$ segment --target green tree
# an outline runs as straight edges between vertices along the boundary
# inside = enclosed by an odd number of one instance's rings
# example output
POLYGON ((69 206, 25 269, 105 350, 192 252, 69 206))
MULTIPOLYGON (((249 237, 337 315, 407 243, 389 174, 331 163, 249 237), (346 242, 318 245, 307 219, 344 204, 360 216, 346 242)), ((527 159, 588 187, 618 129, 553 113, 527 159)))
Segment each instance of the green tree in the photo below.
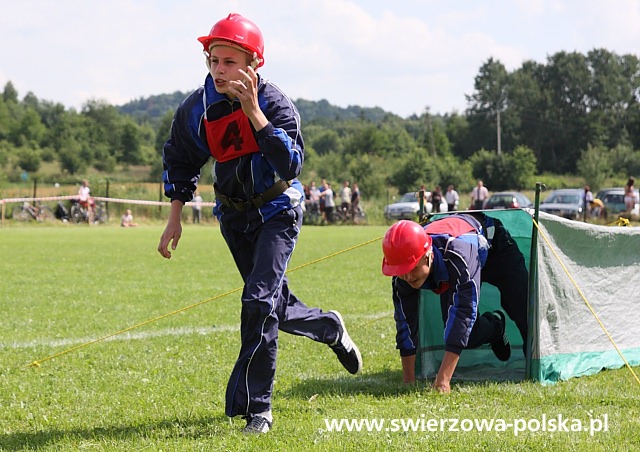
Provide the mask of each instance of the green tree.
POLYGON ((27 145, 19 147, 16 152, 17 158, 17 164, 21 169, 30 173, 34 173, 38 171, 40 167, 42 160, 39 149, 35 143, 32 143, 31 146, 27 145))
POLYGON ((577 163, 578 174, 583 177, 592 190, 597 190, 602 187, 604 182, 612 173, 611 159, 608 151, 601 147, 596 147, 589 145, 586 151, 582 152, 581 156, 577 163))
POLYGON ((509 108, 509 114, 517 117, 518 125, 517 132, 511 141, 515 144, 525 143, 528 148, 532 149, 539 162, 543 156, 543 152, 548 148, 547 139, 549 130, 553 129, 557 126, 549 119, 550 105, 549 94, 545 87, 545 66, 533 61, 527 61, 510 76, 510 85, 508 90, 509 108))
POLYGON ((471 132, 471 126, 468 120, 467 116, 455 113, 445 119, 446 129, 446 134, 448 139, 451 144, 451 153, 461 159, 466 159, 472 155, 477 149, 477 144, 473 138, 471 132))
POLYGON ((534 186, 535 182, 533 180, 536 174, 537 162, 535 154, 533 150, 525 146, 519 146, 514 150, 513 154, 508 156, 510 163, 508 170, 513 178, 513 185, 505 188, 512 188, 518 190, 522 190, 534 186))
POLYGON ((474 179, 482 179, 485 186, 494 191, 513 189, 519 190, 527 187, 531 185, 531 180, 535 174, 536 162, 535 156, 532 150, 524 146, 520 146, 511 153, 505 153, 499 154, 495 151, 481 150, 475 153, 470 160, 473 175, 474 179))
POLYGON ((130 119, 122 126, 121 137, 121 149, 120 162, 128 164, 139 164, 143 162, 143 157, 141 153, 141 140, 138 126, 134 124, 130 119))
POLYGON ((363 198, 369 198, 382 196, 387 188, 386 183, 386 175, 380 170, 386 166, 384 159, 378 156, 364 155, 360 157, 351 159, 347 167, 350 176, 343 178, 358 184, 363 198))
POLYGON ((363 126, 358 125, 352 128, 352 133, 344 145, 345 152, 360 154, 387 155, 392 148, 392 140, 389 134, 384 132, 381 127, 368 123, 363 126))
POLYGON ((0 140, 5 140, 9 138, 10 132, 13 126, 13 119, 9 107, 5 101, 0 98, 0 140))
POLYGON ((156 132, 155 144, 155 148, 158 154, 162 156, 164 144, 170 136, 170 132, 172 121, 173 121, 174 111, 168 110, 162 117, 160 124, 156 132))
POLYGON ((324 155, 333 152, 338 153, 342 153, 343 149, 342 142, 338 134, 333 130, 325 129, 316 135, 310 140, 310 144, 318 155, 324 155))
POLYGON ((477 76, 475 77, 474 86, 475 91, 471 96, 467 96, 467 100, 471 103, 470 111, 477 115, 483 115, 495 118, 495 124, 496 148, 499 155, 501 152, 501 128, 502 130, 501 116, 507 104, 507 92, 509 85, 509 75, 501 62, 490 58, 487 62, 482 65, 477 76))
POLYGON ((12 143, 16 146, 21 146, 31 142, 35 142, 39 144, 46 144, 45 139, 47 135, 47 129, 41 121, 40 115, 32 107, 30 107, 20 109, 20 116, 17 123, 14 128, 10 131, 9 136, 12 143))
MULTIPOLYGON (((117 158, 122 151, 121 146, 122 126, 123 120, 122 116, 115 107, 103 101, 95 100, 90 100, 84 104, 81 114, 87 121, 87 126, 88 138, 85 140, 88 147, 94 147, 100 144, 104 144, 108 146, 109 154, 117 158)), ((86 163, 91 164, 93 160, 90 160, 86 163)), ((84 149, 87 149, 85 145, 84 149)))
POLYGON ((2 99, 6 103, 18 104, 18 93, 15 87, 11 81, 9 81, 5 84, 2 99))
POLYGON ((392 173, 389 180, 391 184, 397 187, 400 192, 406 192, 418 190, 422 184, 431 184, 432 181, 439 180, 439 175, 437 170, 432 163, 437 160, 428 156, 428 152, 423 148, 416 148, 403 159, 399 161, 392 173))
POLYGON ((87 161, 81 156, 82 148, 82 144, 72 137, 68 136, 63 138, 59 152, 59 159, 61 168, 65 171, 72 175, 82 172, 87 168, 87 161))

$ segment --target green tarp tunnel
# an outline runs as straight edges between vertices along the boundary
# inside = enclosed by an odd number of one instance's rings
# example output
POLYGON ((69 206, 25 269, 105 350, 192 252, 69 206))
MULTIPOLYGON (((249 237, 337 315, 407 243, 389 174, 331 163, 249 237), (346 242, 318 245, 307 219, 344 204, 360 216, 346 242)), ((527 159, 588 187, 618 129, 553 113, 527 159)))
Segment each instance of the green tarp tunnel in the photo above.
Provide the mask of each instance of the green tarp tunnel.
MULTIPOLYGON (((594 374, 605 368, 620 368, 625 363, 585 302, 587 301, 631 366, 640 365, 640 228, 601 226, 572 221, 540 212, 536 264, 531 292, 533 296, 532 357, 529 364, 531 379, 545 383, 551 383, 577 376, 594 374)), ((524 380, 527 365, 520 334, 512 321, 507 318, 507 333, 512 345, 512 358, 507 362, 498 361, 488 346, 463 351, 453 379, 466 380, 524 380)), ((430 291, 422 291, 420 303, 420 344, 416 364, 416 375, 423 378, 435 378, 444 352, 443 327, 438 296, 430 291)), ((532 270, 530 261, 533 225, 532 217, 525 210, 488 210, 484 213, 501 220, 514 238, 525 258, 527 269, 532 270)), ((480 313, 500 309, 499 293, 495 287, 485 283, 481 287, 480 313)))

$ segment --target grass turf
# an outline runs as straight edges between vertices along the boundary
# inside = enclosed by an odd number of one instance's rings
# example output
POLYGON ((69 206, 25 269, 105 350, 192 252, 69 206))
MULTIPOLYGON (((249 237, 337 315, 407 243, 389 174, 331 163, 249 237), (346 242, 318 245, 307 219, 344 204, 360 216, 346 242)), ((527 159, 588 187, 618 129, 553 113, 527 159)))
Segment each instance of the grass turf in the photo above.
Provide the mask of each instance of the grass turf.
POLYGON ((5 450, 415 450, 633 450, 640 442, 640 388, 627 370, 609 371, 548 386, 529 382, 507 383, 456 383, 450 396, 431 392, 428 381, 412 386, 403 385, 395 346, 389 280, 380 274, 380 240, 386 227, 304 227, 288 275, 292 290, 309 305, 340 310, 364 357, 363 374, 354 377, 346 373, 328 347, 302 338, 281 333, 274 396, 274 428, 267 436, 249 437, 240 434, 243 421, 224 417, 224 390, 239 348, 240 278, 216 226, 186 224, 178 249, 171 260, 162 259, 155 250, 163 227, 151 224, 129 230, 111 226, 58 225, 54 227, 32 226, 0 228, 0 310, 3 314, 0 331, 0 449, 5 450), (543 431, 540 424, 536 431, 479 431, 468 423, 478 419, 525 422, 535 430, 538 422, 560 416, 588 427, 606 418, 608 432, 543 431), (385 420, 384 424, 361 426, 360 431, 330 431, 329 420, 385 420), (428 431, 431 418, 439 425, 436 431, 428 431), (120 335, 115 333, 139 324, 144 324, 120 335), (91 344, 93 340, 109 335, 113 337, 91 344), (27 366, 37 360, 40 367, 27 366))

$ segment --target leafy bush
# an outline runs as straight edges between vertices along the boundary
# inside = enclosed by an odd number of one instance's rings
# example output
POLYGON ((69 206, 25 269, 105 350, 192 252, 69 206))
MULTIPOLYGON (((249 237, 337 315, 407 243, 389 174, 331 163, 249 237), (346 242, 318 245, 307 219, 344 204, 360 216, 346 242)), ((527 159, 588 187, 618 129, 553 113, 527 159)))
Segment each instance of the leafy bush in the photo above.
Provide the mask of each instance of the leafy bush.
POLYGON ((536 167, 536 160, 535 155, 532 150, 524 146, 518 146, 512 154, 504 153, 499 154, 495 151, 490 151, 482 149, 471 156, 470 161, 472 172, 474 178, 483 180, 484 185, 495 191, 512 189, 520 190, 531 186, 535 175, 536 167))

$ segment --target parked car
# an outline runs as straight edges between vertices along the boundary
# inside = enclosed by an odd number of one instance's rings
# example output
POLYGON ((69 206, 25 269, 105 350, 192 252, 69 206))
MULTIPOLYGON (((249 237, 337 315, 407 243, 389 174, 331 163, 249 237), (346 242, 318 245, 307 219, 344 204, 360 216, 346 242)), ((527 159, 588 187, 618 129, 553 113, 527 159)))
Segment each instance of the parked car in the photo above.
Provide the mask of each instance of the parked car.
POLYGON ((504 192, 498 192, 494 193, 486 200, 483 209, 498 209, 521 208, 529 208, 533 207, 532 201, 525 195, 519 192, 509 191, 504 192))
POLYGON ((540 211, 546 212, 552 214, 574 220, 582 219, 584 210, 583 205, 583 201, 584 189, 580 188, 576 189, 561 189, 553 190, 544 200, 540 205, 540 211))
MULTIPOLYGON (((389 220, 398 220, 402 219, 417 220, 420 207, 418 192, 409 192, 402 195, 398 201, 388 205, 384 209, 384 217, 389 220)), ((427 213, 431 213, 433 210, 432 202, 426 201, 430 196, 430 192, 425 192, 425 207, 427 213)), ((440 212, 446 212, 448 208, 446 201, 444 199, 440 204, 440 212)))
MULTIPOLYGON (((624 199, 624 195, 625 191, 623 187, 617 187, 611 188, 602 189, 597 193, 596 198, 601 200, 605 207, 606 215, 617 215, 626 211, 624 199)), ((631 213, 636 216, 640 216, 640 201, 638 189, 635 190, 636 201, 635 206, 631 213)))

